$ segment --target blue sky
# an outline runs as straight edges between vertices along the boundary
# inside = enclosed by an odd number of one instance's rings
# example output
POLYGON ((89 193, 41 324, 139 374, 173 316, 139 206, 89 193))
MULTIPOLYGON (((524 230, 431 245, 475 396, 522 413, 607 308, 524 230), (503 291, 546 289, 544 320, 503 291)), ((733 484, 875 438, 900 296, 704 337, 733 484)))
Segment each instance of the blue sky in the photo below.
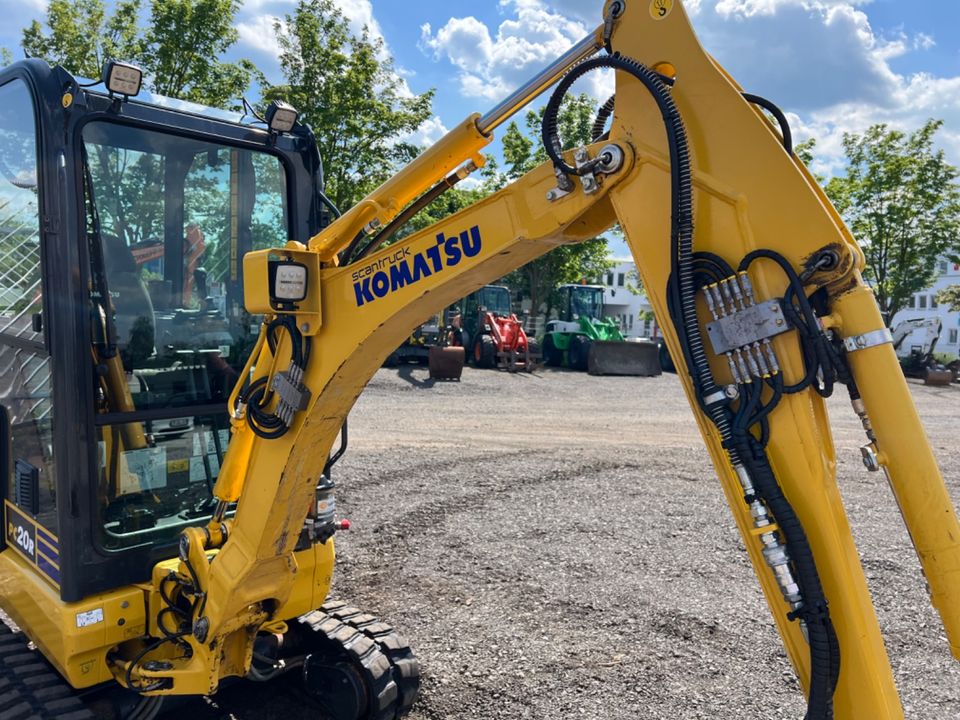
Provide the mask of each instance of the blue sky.
MULTIPOLYGON (((787 111, 797 136, 818 138, 818 171, 830 174, 842 168, 841 138, 844 131, 861 131, 874 122, 886 122, 909 131, 931 116, 946 120, 940 139, 953 164, 960 165, 960 0, 683 0, 704 45, 746 88, 775 100, 787 111)), ((337 0, 357 29, 365 24, 382 37, 412 92, 436 88, 435 115, 415 137, 416 142, 430 142, 473 110, 482 112, 599 23, 602 0, 407 0, 337 0)), ((294 0, 247 0, 237 18, 241 39, 232 55, 253 58, 270 77, 278 78, 271 19, 291 10, 294 0)), ((0 45, 14 49, 21 29, 32 19, 44 16, 45 0, 0 0, 5 22, 0 27, 0 45)), ((601 98, 610 90, 610 79, 600 78, 583 88, 601 98)))

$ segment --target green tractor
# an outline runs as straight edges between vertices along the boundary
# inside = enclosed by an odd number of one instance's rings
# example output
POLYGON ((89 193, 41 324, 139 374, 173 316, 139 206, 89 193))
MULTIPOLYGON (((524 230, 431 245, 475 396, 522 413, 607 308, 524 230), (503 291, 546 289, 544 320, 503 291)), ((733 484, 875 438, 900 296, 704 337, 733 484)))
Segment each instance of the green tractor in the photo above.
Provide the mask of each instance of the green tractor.
POLYGON ((544 361, 547 365, 588 371, 592 375, 623 375, 652 376, 661 374, 658 344, 646 341, 627 341, 616 322, 603 316, 603 286, 568 284, 560 287, 558 291, 561 297, 557 319, 548 321, 541 344, 544 361))

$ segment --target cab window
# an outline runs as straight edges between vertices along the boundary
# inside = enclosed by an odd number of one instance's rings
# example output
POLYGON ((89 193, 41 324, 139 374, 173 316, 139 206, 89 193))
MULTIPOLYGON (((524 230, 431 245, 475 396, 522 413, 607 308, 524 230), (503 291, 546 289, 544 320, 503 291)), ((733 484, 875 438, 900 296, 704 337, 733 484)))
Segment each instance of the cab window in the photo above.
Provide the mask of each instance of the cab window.
POLYGON ((44 344, 42 309, 43 294, 36 126, 31 95, 24 81, 14 79, 0 87, 0 401, 6 413, 4 458, 9 454, 4 496, 20 510, 36 519, 50 531, 56 532, 52 389, 51 366, 44 344))
POLYGON ((281 246, 287 242, 286 179, 280 159, 263 152, 95 120, 83 129, 91 299, 96 367, 99 428, 100 502, 106 547, 122 547, 174 536, 183 525, 207 518, 212 505, 211 493, 228 440, 225 404, 257 336, 260 319, 245 313, 242 294, 242 258, 250 250, 281 246))

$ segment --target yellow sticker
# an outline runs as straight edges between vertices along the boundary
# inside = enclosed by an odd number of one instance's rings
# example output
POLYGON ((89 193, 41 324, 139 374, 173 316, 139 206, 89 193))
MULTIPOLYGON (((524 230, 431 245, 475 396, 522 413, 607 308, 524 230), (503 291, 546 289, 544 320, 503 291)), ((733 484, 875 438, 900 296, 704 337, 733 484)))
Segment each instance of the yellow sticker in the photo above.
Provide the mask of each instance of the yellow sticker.
POLYGON ((180 473, 187 472, 190 468, 190 459, 179 459, 177 460, 172 460, 167 462, 167 472, 171 474, 174 473, 180 473))
POLYGON ((672 11, 674 4, 674 0, 652 0, 650 6, 650 14, 653 19, 657 20, 661 20, 667 17, 672 11))

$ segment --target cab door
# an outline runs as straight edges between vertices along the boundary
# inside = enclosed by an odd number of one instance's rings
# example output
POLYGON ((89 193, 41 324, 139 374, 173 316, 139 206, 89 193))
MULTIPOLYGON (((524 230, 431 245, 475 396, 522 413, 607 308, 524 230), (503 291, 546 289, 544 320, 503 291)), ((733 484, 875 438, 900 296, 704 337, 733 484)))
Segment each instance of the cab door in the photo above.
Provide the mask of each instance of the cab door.
POLYGON ((41 214, 39 184, 37 122, 31 92, 25 79, 14 76, 0 84, 0 441, 2 448, 3 473, 2 492, 6 544, 31 562, 42 576, 59 589, 60 581, 56 478, 57 469, 54 460, 54 411, 52 365, 45 333, 43 253, 41 246, 41 214))

